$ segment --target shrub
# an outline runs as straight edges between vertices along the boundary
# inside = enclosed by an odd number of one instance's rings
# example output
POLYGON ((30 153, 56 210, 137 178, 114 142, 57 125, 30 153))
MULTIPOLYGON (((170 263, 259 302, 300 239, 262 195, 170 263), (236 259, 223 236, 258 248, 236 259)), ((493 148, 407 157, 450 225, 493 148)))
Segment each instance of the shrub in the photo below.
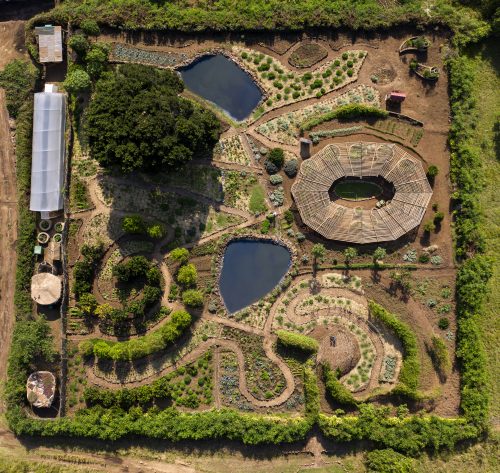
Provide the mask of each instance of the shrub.
POLYGON ((94 80, 99 78, 101 74, 104 70, 108 60, 108 50, 98 45, 93 45, 87 54, 85 60, 87 64, 86 69, 88 73, 94 80))
POLYGON ((413 467, 413 460, 391 449, 384 449, 382 450, 376 450, 366 453, 366 462, 365 462, 368 472, 379 473, 412 473, 415 471, 413 467))
POLYGON ((158 239, 162 239, 165 234, 165 230, 162 224, 154 224, 147 227, 147 233, 151 238, 158 239))
POLYGON ((270 229, 271 224, 269 220, 265 219, 261 224, 261 226, 260 230, 261 234, 268 234, 270 229))
POLYGON ((182 285, 186 287, 195 286, 197 282, 197 272, 195 266, 192 264, 188 264, 181 267, 177 274, 177 281, 182 285))
POLYGON ((444 218, 444 213, 440 211, 439 211, 435 213, 434 218, 433 220, 435 225, 440 225, 444 218))
POLYGON ((319 343, 314 339, 310 337, 303 335, 283 330, 278 330, 276 333, 279 341, 282 345, 290 348, 297 349, 307 352, 314 353, 318 351, 319 347, 319 343))
POLYGON ((113 267, 112 273, 120 282, 125 283, 133 279, 140 277, 145 277, 151 267, 151 263, 143 256, 132 256, 128 261, 119 263, 113 267))
POLYGON ((348 53, 346 52, 345 51, 342 55, 342 58, 345 62, 348 58, 348 53))
POLYGON ((75 34, 70 37, 68 44, 80 57, 85 58, 85 56, 90 47, 90 43, 84 35, 80 34, 75 34))
POLYGON ((145 232, 145 223, 140 215, 129 215, 131 216, 124 217, 122 221, 122 229, 125 233, 136 234, 141 234, 145 232))
POLYGON ((181 264, 181 265, 187 263, 189 256, 189 251, 185 248, 176 248, 170 252, 169 255, 172 260, 177 262, 181 264))
POLYGON ((278 185, 283 183, 283 179, 281 175, 277 174, 276 174, 269 176, 269 180, 272 185, 278 185))
POLYGON ((268 155, 267 159, 272 163, 279 169, 283 166, 284 162, 284 152, 282 148, 275 148, 271 149, 268 155))
POLYGON ((5 67, 3 71, 0 71, 0 88, 4 88, 5 92, 8 112, 11 117, 16 118, 23 103, 27 100, 28 96, 33 89, 38 76, 38 71, 30 62, 17 59, 8 63, 5 67))
POLYGON ((445 343, 441 338, 437 336, 432 336, 432 359, 440 375, 445 378, 448 376, 451 371, 451 365, 450 356, 447 348, 445 343))
POLYGON ((352 393, 339 381, 340 375, 340 370, 333 371, 329 365, 325 364, 322 367, 323 377, 327 393, 329 394, 333 401, 343 405, 356 406, 357 402, 352 393))
POLYGON ((298 160, 296 159, 291 159, 287 161, 286 160, 284 167, 284 171, 287 176, 291 178, 296 176, 296 175, 298 171, 298 160))
POLYGON ((91 85, 91 81, 89 76, 87 72, 81 69, 74 69, 68 73, 64 82, 64 89, 73 94, 77 94, 85 91, 89 89, 91 85))
POLYGON ((429 262, 430 261, 430 257, 428 253, 422 253, 418 258, 418 260, 419 262, 424 264, 429 262))
POLYGON ((283 215, 285 220, 287 224, 291 225, 293 223, 294 219, 294 218, 293 214, 291 210, 286 210, 283 215))
POLYGON ((191 289, 184 291, 182 294, 182 300, 184 304, 188 307, 192 307, 194 308, 203 306, 203 294, 198 290, 191 289))
POLYGON ((438 167, 434 165, 430 165, 426 173, 428 178, 431 182, 431 183, 434 182, 435 179, 439 172, 438 167))
POLYGON ((376 262, 383 260, 386 256, 386 251, 385 249, 381 247, 377 247, 374 251, 373 255, 373 259, 374 263, 378 263, 376 262))
POLYGON ((264 163, 264 166, 268 174, 272 175, 278 173, 279 169, 278 168, 275 164, 268 160, 267 159, 264 163))
POLYGON ((434 231, 435 231, 436 227, 433 221, 429 221, 424 224, 424 232, 426 233, 430 233, 434 231))
POLYGON ((317 421, 320 411, 320 393, 316 373, 308 362, 303 368, 303 382, 304 388, 305 410, 305 414, 307 419, 311 425, 317 421))
POLYGON ((352 247, 349 247, 344 250, 344 257, 346 264, 347 264, 351 263, 353 259, 357 257, 358 253, 356 249, 352 247))
POLYGON ((441 330, 445 330, 449 328, 450 323, 448 319, 445 317, 441 317, 438 322, 438 326, 441 330))
POLYGON ((80 27, 86 35, 93 36, 98 36, 100 33, 100 29, 96 21, 95 21, 91 19, 85 19, 80 23, 80 27))

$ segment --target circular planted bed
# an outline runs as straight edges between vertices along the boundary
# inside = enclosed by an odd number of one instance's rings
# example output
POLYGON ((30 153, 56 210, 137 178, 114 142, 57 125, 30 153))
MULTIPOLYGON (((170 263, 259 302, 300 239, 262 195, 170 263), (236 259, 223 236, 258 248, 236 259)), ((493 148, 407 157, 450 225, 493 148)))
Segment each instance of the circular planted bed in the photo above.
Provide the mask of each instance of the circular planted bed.
POLYGON ((46 232, 51 229, 52 225, 50 221, 51 220, 42 219, 39 223, 39 227, 42 232, 46 232))
POLYGON ((37 239, 38 243, 43 244, 49 243, 48 242, 50 238, 49 234, 45 232, 41 232, 37 235, 37 239))

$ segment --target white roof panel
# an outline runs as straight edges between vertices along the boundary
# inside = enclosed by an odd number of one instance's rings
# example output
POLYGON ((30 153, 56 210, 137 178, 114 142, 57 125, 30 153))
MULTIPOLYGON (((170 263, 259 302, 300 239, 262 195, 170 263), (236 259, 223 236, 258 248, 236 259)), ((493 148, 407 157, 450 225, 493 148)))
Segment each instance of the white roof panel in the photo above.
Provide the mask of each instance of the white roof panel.
POLYGON ((44 212, 56 211, 63 208, 64 163, 65 149, 65 108, 66 102, 64 94, 43 92, 35 94, 34 107, 31 184, 31 191, 30 210, 44 212))

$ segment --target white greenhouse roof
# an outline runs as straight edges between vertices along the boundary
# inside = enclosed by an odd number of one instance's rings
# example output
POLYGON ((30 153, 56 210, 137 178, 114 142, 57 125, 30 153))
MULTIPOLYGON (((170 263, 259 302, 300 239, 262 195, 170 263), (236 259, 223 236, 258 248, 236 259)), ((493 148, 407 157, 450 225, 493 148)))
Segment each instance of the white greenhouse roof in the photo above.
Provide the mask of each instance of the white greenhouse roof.
POLYGON ((46 87, 44 92, 35 94, 34 107, 33 134, 30 210, 44 212, 56 211, 63 208, 64 159, 65 151, 65 110, 66 102, 64 94, 51 92, 58 89, 46 87))

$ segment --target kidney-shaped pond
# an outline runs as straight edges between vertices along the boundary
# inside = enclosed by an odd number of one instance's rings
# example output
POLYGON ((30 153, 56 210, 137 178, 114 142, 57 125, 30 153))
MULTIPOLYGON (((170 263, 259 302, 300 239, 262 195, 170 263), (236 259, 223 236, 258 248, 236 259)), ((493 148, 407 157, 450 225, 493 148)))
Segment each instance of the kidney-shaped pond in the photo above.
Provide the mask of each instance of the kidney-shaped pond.
POLYGON ((287 272, 291 263, 291 255, 288 249, 269 240, 237 240, 228 244, 225 253, 219 282, 221 295, 228 311, 233 313, 257 301, 271 291, 280 281, 287 272))
POLYGON ((204 56, 185 67, 178 69, 188 89, 200 96, 214 103, 221 108, 229 115, 238 121, 246 119, 261 100, 263 94, 250 75, 243 70, 235 63, 223 55, 204 56))

